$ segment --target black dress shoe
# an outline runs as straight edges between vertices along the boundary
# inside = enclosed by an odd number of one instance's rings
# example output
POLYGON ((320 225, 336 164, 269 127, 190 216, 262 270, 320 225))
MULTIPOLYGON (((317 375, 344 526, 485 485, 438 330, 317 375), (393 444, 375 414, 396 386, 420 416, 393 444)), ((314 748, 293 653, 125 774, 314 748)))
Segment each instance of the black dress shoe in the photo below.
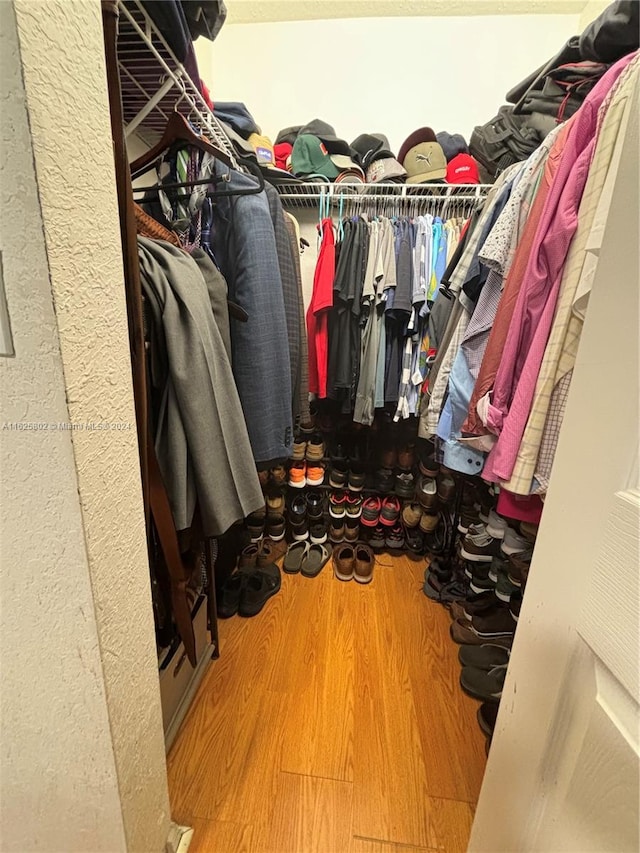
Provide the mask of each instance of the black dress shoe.
POLYGON ((245 572, 238 572, 230 576, 225 582, 217 597, 217 614, 219 618, 228 618, 238 613, 239 605, 245 578, 247 576, 245 572))
POLYGON ((277 565, 273 564, 263 567, 259 570, 246 575, 246 579, 241 591, 238 612, 241 616, 249 617, 257 615, 263 608, 267 600, 280 590, 281 582, 280 570, 277 565))

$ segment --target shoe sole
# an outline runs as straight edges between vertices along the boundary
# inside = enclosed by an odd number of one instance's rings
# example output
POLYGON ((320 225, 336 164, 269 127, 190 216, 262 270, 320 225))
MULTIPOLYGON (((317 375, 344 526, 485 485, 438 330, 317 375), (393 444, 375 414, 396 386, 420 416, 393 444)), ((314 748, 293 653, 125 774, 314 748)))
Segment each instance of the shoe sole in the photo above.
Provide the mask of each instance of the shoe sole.
POLYGON ((471 579, 470 588, 474 593, 479 594, 486 592, 490 592, 495 591, 495 586, 487 587, 483 587, 475 585, 471 579))
MULTIPOLYGON (((345 541, 344 537, 340 538, 341 539, 336 538, 332 538, 330 535, 329 540, 332 544, 339 544, 344 542, 345 541)), ((317 543, 320 544, 322 543, 317 543)))
POLYGON ((358 575, 354 573, 353 578, 357 583, 363 584, 367 584, 371 582, 373 578, 373 572, 371 575, 364 577, 358 576, 358 575))
POLYGON ((321 479, 317 480, 313 480, 309 478, 306 479, 306 485, 310 487, 315 487, 322 486, 324 482, 324 477, 321 479))
POLYGON ((347 487, 348 489, 349 490, 353 492, 360 492, 364 489, 364 484, 356 485, 354 485, 350 480, 347 487))
POLYGON ((365 526, 370 527, 374 527, 378 526, 379 522, 379 515, 374 518, 367 518, 363 513, 360 519, 360 523, 365 526))
POLYGON ((302 482, 294 481, 289 480, 288 485, 293 488, 304 488, 306 484, 306 477, 302 482))
POLYGON ((307 532, 303 534, 299 534, 293 533, 292 535, 294 540, 297 541, 307 541, 309 537, 309 535, 308 530, 307 532))
POLYGON ((360 509, 356 514, 346 511, 346 517, 353 520, 360 519, 362 514, 362 509, 360 509))
POLYGON ((486 526, 487 533, 494 538, 499 539, 503 539, 506 532, 502 529, 493 527, 488 524, 486 526))
POLYGON ((502 552, 508 556, 519 553, 527 549, 519 548, 521 547, 508 546, 503 543, 501 547, 502 552))
POLYGON ((380 515, 380 524, 390 527, 396 525, 399 518, 399 514, 392 519, 388 519, 380 515))
POLYGON ((485 702, 499 702, 502 694, 502 691, 496 694, 484 694, 471 688, 466 685, 461 676, 460 681, 460 685, 465 693, 475 699, 485 702))
POLYGON ((511 576, 513 575, 508 574, 508 579, 511 584, 519 589, 521 588, 521 582, 513 577, 511 576))
POLYGON ((333 488, 338 489, 344 489, 346 486, 346 481, 337 482, 330 477, 329 481, 329 485, 333 488))
POLYGON ((283 530, 280 534, 276 535, 275 535, 271 532, 267 533, 268 538, 275 542, 281 541, 285 536, 285 531, 283 530))
POLYGON ((353 572, 349 575, 345 575, 340 573, 335 564, 334 565, 334 574, 337 579, 344 582, 348 582, 354 578, 354 574, 353 572))
POLYGON ((461 545, 461 556, 470 561, 475 562, 491 562, 493 558, 489 555, 483 555, 473 554, 469 552, 461 545))
POLYGON ((328 535, 325 533, 322 537, 318 538, 311 535, 310 536, 310 540, 312 544, 322 544, 326 543, 328 539, 328 535))
POLYGON ((330 516, 337 519, 344 518, 346 515, 346 510, 344 509, 339 513, 336 512, 333 507, 330 507, 329 512, 330 516))
POLYGON ((470 629, 477 637, 484 639, 495 639, 512 637, 515 632, 515 624, 514 626, 514 630, 509 631, 487 632, 478 632, 471 624, 470 629))

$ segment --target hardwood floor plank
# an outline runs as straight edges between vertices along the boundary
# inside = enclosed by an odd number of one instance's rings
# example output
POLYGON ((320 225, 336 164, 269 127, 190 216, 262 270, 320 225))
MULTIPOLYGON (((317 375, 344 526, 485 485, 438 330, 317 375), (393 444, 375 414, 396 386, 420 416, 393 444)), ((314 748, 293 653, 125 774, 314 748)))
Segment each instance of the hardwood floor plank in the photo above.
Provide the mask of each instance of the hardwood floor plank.
POLYGON ((194 830, 194 835, 188 853, 253 853, 253 826, 221 821, 211 821, 195 818, 190 823, 194 830))
POLYGON ((434 848, 417 847, 412 845, 397 844, 397 843, 357 837, 353 837, 349 849, 349 853, 441 853, 434 848))
POLYGON ((395 568, 380 568, 376 566, 375 578, 369 591, 374 595, 361 598, 356 639, 356 688, 354 766, 354 815, 353 834, 427 847, 434 846, 425 805, 428 796, 425 771, 409 672, 409 664, 396 621, 405 618, 405 614, 394 611, 393 594, 395 568))
POLYGON ((450 617, 445 608, 415 590, 422 585, 423 567, 403 557, 404 566, 394 574, 394 589, 392 596, 397 611, 404 613, 406 617, 396 623, 403 645, 408 650, 409 668, 420 736, 427 774, 427 789, 430 796, 473 802, 477 801, 486 762, 485 739, 477 724, 476 714, 480 703, 467 696, 459 687, 458 645, 452 642, 449 633, 450 617))
POLYGON ((351 615, 360 593, 355 584, 336 582, 328 564, 319 577, 306 580, 313 600, 307 611, 306 628, 287 649, 288 665, 279 667, 281 672, 290 671, 289 688, 291 699, 284 727, 282 770, 301 774, 345 781, 353 781, 354 670, 354 627, 351 615))
POLYGON ((256 826, 254 834, 254 853, 344 853, 349 850, 351 837, 352 783, 317 778, 282 772, 278 786, 279 794, 269 825, 256 826))

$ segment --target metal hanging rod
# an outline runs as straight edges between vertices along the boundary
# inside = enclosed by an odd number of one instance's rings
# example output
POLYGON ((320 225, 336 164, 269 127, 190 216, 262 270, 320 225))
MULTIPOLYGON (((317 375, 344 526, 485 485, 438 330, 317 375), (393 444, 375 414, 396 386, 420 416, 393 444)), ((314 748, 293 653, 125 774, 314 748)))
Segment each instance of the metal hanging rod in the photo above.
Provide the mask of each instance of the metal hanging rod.
POLYGON ((216 146, 227 153, 234 166, 238 168, 235 151, 223 127, 209 107, 184 66, 177 58, 139 0, 118 0, 119 18, 117 49, 126 137, 130 137, 135 132, 141 133, 149 143, 154 144, 161 135, 172 112, 178 111, 216 146))

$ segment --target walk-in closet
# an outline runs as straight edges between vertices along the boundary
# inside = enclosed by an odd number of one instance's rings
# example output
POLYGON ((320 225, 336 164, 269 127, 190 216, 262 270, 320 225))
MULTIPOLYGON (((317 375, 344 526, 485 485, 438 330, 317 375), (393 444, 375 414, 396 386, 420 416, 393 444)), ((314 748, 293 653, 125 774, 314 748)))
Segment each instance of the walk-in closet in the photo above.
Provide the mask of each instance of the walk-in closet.
POLYGON ((2 635, 30 638, 5 669, 7 704, 2 850, 198 853, 512 853, 518 851, 613 853, 638 850, 640 472, 638 468, 638 192, 639 6, 632 0, 428 3, 255 3, 250 0, 52 0, 48 3, 3 3, 5 211, 0 298, 0 369, 7 388, 0 452, 7 498, 2 635), (32 627, 25 632, 19 588, 29 592, 32 627))

